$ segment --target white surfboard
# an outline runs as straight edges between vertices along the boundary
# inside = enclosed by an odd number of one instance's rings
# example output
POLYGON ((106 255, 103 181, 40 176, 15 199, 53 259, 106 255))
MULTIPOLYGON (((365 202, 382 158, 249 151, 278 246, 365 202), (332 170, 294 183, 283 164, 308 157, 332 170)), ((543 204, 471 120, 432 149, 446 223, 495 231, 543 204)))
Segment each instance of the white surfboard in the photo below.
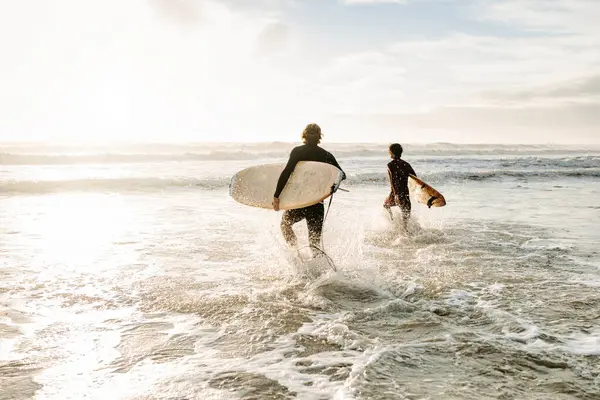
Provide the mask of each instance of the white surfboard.
MULTIPOLYGON (((332 192, 332 188, 337 189, 343 176, 341 171, 334 166, 326 163, 310 161, 302 161, 297 164, 280 196, 279 209, 286 210, 300 208, 316 204, 330 196, 332 192)), ((242 204, 259 208, 272 209, 272 201, 279 177, 285 167, 284 163, 267 164, 250 167, 238 172, 232 177, 229 188, 229 192, 232 198, 242 204)))

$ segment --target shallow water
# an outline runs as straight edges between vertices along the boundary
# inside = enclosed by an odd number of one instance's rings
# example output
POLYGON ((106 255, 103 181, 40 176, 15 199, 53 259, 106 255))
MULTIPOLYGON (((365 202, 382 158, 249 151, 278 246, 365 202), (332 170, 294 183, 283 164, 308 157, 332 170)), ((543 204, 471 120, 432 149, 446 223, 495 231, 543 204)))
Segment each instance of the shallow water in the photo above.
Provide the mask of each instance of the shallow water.
MULTIPOLYGON (((133 160, 120 153, 103 162, 79 154, 76 164, 59 149, 4 148, 0 168, 0 399, 264 399, 482 399, 600 399, 600 230, 600 151, 567 148, 529 147, 527 152, 502 147, 496 156, 492 147, 416 147, 405 155, 419 174, 446 196, 448 206, 434 210, 413 203, 413 220, 407 234, 387 219, 380 206, 387 191, 384 168, 386 161, 373 147, 329 146, 341 153, 340 164, 348 172, 347 193, 337 192, 324 229, 324 246, 338 270, 333 272, 324 264, 305 270, 285 247, 278 229, 280 214, 238 205, 227 194, 227 179, 244 166, 283 160, 288 148, 280 144, 259 151, 242 148, 233 162, 193 156, 195 148, 174 148, 166 161, 148 153, 133 160)), ((306 241, 305 227, 298 224, 300 240, 306 241)))

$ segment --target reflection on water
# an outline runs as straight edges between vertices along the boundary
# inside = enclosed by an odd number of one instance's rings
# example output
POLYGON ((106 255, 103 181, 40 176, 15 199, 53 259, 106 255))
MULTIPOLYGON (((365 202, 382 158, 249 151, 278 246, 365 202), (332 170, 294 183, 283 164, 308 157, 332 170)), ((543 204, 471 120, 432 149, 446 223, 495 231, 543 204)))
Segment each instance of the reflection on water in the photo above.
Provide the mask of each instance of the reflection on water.
MULTIPOLYGON (((379 208, 386 191, 378 184, 353 186, 351 192, 337 194, 324 231, 325 248, 339 270, 316 270, 285 249, 279 230, 279 214, 240 206, 229 199, 225 188, 182 187, 141 192, 74 191, 49 194, 7 194, 0 198, 0 399, 52 398, 57 399, 106 398, 115 399, 240 398, 443 398, 596 399, 600 394, 599 337, 597 319, 600 314, 598 237, 596 200, 598 187, 584 180, 568 178, 549 196, 542 181, 528 181, 528 189, 516 188, 513 181, 436 184, 449 201, 447 208, 432 210, 416 206, 409 234, 399 232, 379 208), (573 192, 585 194, 567 210, 566 206, 573 192)), ((176 174, 194 176, 196 165, 176 174)), ((306 241, 304 228, 297 226, 300 240, 306 241)))

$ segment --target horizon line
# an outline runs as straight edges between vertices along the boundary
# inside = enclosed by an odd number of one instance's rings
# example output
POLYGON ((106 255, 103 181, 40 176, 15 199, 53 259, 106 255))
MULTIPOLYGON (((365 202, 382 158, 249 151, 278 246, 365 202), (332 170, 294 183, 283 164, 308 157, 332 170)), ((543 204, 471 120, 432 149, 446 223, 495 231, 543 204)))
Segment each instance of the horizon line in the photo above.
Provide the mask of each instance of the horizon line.
MULTIPOLYGON (((42 140, 14 141, 11 140, 7 141, 0 141, 0 146, 5 145, 46 145, 77 146, 87 146, 91 147, 98 146, 148 145, 179 145, 183 146, 188 145, 224 145, 247 144, 253 145, 270 144, 286 144, 293 145, 302 143, 300 140, 296 141, 166 141, 162 140, 152 141, 113 141, 99 142, 68 140, 42 140)), ((341 144, 339 145, 388 145, 392 143, 399 143, 403 145, 416 145, 420 146, 433 145, 474 146, 478 145, 489 146, 537 146, 541 145, 548 146, 589 146, 600 147, 600 143, 578 142, 567 143, 563 142, 503 142, 461 142, 439 141, 424 142, 394 141, 327 141, 319 143, 321 146, 341 144)))

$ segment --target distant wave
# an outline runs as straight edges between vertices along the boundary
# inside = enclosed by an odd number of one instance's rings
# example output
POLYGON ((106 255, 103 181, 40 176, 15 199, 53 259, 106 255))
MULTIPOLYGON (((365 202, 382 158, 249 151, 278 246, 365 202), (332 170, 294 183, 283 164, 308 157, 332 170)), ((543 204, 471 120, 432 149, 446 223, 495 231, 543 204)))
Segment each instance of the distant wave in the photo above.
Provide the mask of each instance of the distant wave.
MULTIPOLYGON (((540 178, 555 179, 565 177, 600 178, 600 168, 580 168, 576 169, 548 170, 498 170, 488 171, 466 172, 450 171, 431 173, 426 173, 419 176, 429 183, 441 183, 449 181, 482 181, 509 178, 540 178)), ((367 173, 348 176, 347 185, 373 184, 378 183, 386 183, 390 180, 386 173, 367 173)))
POLYGON ((107 192, 122 192, 151 191, 184 188, 210 190, 214 190, 228 186, 229 180, 221 179, 200 180, 191 178, 173 179, 149 178, 91 178, 87 179, 32 181, 8 181, 0 182, 0 192, 8 194, 13 193, 22 193, 37 194, 76 191, 107 192))
MULTIPOLYGON (((83 164, 142 163, 244 160, 267 159, 285 159, 295 144, 287 143, 265 143, 263 144, 250 144, 162 145, 143 145, 114 148, 105 147, 99 148, 87 147, 83 148, 73 147, 10 145, 0 145, 0 165, 60 165, 83 164)), ((487 156, 510 155, 514 156, 537 155, 600 155, 600 148, 589 148, 581 146, 513 145, 462 145, 438 143, 423 145, 405 145, 405 153, 412 158, 424 156, 450 157, 455 156, 487 156)), ((384 159, 387 157, 387 144, 333 144, 325 147, 339 159, 380 157, 384 159)))
MULTIPOLYGON (((90 192, 121 192, 154 191, 176 189, 207 190, 221 190, 228 187, 229 179, 223 178, 207 179, 203 180, 190 178, 167 179, 155 178, 99 178, 45 181, 6 181, 0 182, 0 193, 7 194, 37 194, 78 191, 90 192)), ((533 171, 504 170, 471 172, 464 172, 450 171, 424 174, 420 177, 431 184, 438 184, 447 182, 499 180, 506 178, 517 178, 532 179, 536 178, 549 179, 555 179, 563 177, 586 178, 600 178, 600 168, 590 168, 588 169, 576 169, 533 171)), ((387 185, 389 177, 384 173, 362 173, 348 176, 345 186, 368 185, 387 185)))
POLYGON ((63 154, 20 154, 0 153, 0 165, 67 165, 90 164, 144 163, 178 162, 197 161, 215 161, 265 159, 286 157, 288 153, 272 152, 253 153, 235 152, 229 152, 215 151, 217 152, 203 153, 165 154, 63 154))

